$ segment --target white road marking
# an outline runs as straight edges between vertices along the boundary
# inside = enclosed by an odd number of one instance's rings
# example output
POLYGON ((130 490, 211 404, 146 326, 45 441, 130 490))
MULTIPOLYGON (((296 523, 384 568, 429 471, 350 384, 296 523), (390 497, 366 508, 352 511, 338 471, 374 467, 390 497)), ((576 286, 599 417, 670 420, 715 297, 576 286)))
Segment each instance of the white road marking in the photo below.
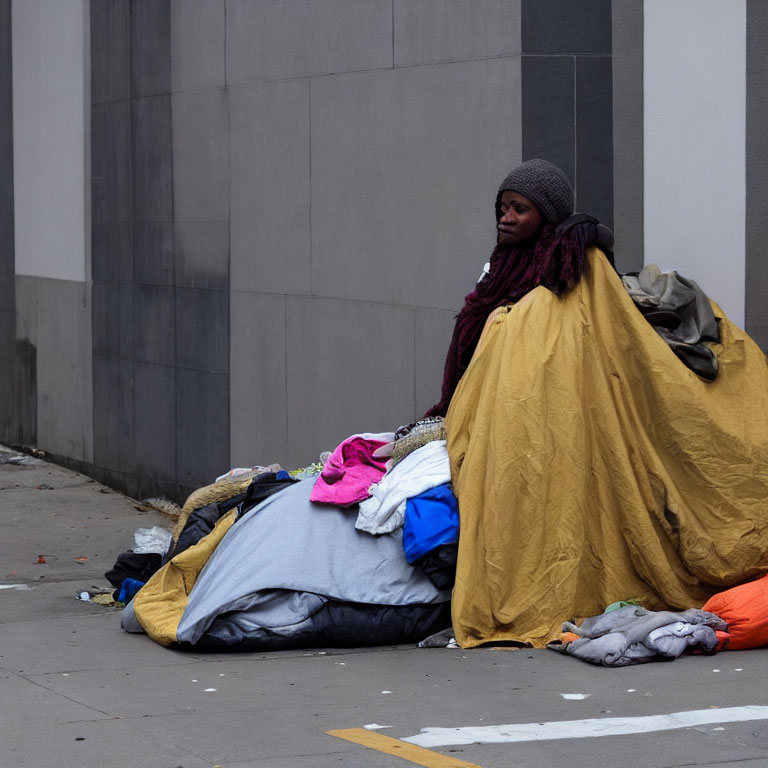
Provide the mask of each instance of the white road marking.
POLYGON ((684 711, 661 715, 617 718, 600 718, 580 720, 447 728, 431 727, 422 729, 419 734, 401 740, 427 748, 480 743, 502 743, 612 736, 678 729, 710 724, 762 720, 768 720, 768 706, 749 705, 738 707, 684 711))
POLYGON ((560 693, 561 697, 566 700, 583 700, 589 697, 592 694, 572 693, 560 693))

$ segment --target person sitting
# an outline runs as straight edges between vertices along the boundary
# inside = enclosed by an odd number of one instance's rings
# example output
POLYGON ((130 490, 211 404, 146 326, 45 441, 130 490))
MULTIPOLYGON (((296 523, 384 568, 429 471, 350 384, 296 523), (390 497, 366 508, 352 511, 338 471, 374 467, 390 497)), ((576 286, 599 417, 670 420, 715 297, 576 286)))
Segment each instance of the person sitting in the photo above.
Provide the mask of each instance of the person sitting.
POLYGON ((214 530, 193 543, 187 540, 137 594, 122 616, 128 631, 145 631, 159 644, 199 650, 258 650, 329 645, 361 645, 417 641, 452 621, 456 639, 463 648, 508 641, 542 646, 559 636, 563 621, 596 615, 613 602, 634 600, 649 610, 697 608, 714 593, 768 571, 768 367, 761 350, 712 303, 721 341, 706 343, 717 358, 717 377, 704 378, 686 366, 639 310, 610 262, 611 233, 591 216, 573 213, 573 191, 564 172, 549 162, 533 159, 512 171, 496 194, 497 243, 487 270, 459 312, 446 361, 441 399, 427 414, 444 417, 444 431, 429 424, 432 442, 405 439, 414 452, 403 459, 397 435, 424 438, 410 425, 390 435, 394 466, 382 477, 388 492, 376 494, 352 472, 352 489, 336 487, 344 473, 342 444, 313 500, 316 478, 299 481, 266 473, 251 478, 243 499, 207 508, 214 530), (417 491, 448 479, 458 500, 459 529, 455 588, 420 563, 421 549, 406 561, 401 510, 417 491), (440 453, 440 468, 425 486, 418 452, 440 453), (386 505, 385 528, 355 522, 379 520, 362 507, 386 505))
POLYGON ((487 270, 458 314, 445 365, 441 399, 425 415, 444 415, 453 489, 459 501, 460 529, 456 581, 452 597, 453 629, 461 647, 510 641, 542 646, 559 635, 563 621, 595 615, 617 600, 635 600, 651 610, 696 608, 715 592, 763 574, 768 568, 768 371, 762 350, 713 303, 721 341, 707 343, 718 359, 719 374, 707 381, 685 366, 636 307, 609 260, 612 237, 593 217, 573 213, 573 191, 563 171, 552 164, 538 159, 523 163, 502 182, 496 198, 497 242, 487 270))

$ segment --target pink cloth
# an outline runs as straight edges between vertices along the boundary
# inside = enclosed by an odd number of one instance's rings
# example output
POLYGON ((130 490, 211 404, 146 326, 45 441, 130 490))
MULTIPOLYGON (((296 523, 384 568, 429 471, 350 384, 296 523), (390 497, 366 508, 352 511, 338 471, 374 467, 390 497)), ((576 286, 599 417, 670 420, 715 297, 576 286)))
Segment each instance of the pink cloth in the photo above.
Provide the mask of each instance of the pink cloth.
POLYGON ((342 506, 352 505, 370 497, 369 487, 380 480, 385 473, 387 458, 374 458, 373 454, 376 449, 394 440, 394 433, 364 433, 351 436, 342 442, 333 452, 326 462, 311 491, 310 500, 314 502, 331 503, 342 506))

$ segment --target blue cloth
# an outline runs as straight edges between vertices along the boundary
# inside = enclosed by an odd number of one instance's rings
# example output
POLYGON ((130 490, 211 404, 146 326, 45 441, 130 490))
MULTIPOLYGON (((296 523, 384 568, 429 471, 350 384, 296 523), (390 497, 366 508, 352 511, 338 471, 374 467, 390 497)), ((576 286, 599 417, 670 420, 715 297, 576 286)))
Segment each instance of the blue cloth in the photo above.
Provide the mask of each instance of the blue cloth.
POLYGON ((285 470, 280 470, 276 473, 275 478, 277 480, 290 480, 292 479, 289 473, 285 470))
POLYGON ((403 530, 403 545, 406 558, 409 563, 413 563, 421 557, 439 546, 457 542, 459 534, 458 502, 452 491, 451 483, 446 483, 427 490, 422 493, 407 500, 403 530))
POLYGON ((126 603, 130 602, 138 591, 143 587, 145 583, 136 579, 130 578, 126 578, 121 585, 119 594, 117 600, 120 602, 126 603))

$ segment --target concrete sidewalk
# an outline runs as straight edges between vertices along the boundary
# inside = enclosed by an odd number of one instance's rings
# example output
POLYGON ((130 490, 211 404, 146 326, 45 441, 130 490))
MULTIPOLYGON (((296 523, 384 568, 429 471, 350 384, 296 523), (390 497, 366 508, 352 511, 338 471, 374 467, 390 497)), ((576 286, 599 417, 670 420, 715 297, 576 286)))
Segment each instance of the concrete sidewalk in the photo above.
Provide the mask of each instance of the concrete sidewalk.
POLYGON ((212 768, 327 768, 334 766, 389 768, 419 764, 436 768, 586 766, 616 764, 631 768, 701 766, 752 768, 768 765, 768 720, 761 720, 764 710, 742 708, 768 705, 768 649, 729 653, 619 669, 598 668, 546 651, 417 649, 410 646, 367 649, 327 649, 259 654, 202 655, 172 651, 119 629, 119 610, 76 600, 76 592, 110 589, 103 575, 119 553, 131 547, 135 528, 173 523, 159 513, 141 511, 135 502, 86 477, 42 461, 27 465, 6 464, 8 452, 0 454, 0 637, 0 765, 16 768, 212 768), (433 726, 451 729, 422 752, 401 741, 433 726), (626 718, 630 733, 617 736, 611 718, 626 718), (567 738, 557 738, 557 722, 586 721, 566 726, 567 738), (341 728, 352 741, 326 734, 341 728), (467 736, 463 729, 469 726, 485 728, 467 736), (659 717, 694 710, 705 714, 659 717))

